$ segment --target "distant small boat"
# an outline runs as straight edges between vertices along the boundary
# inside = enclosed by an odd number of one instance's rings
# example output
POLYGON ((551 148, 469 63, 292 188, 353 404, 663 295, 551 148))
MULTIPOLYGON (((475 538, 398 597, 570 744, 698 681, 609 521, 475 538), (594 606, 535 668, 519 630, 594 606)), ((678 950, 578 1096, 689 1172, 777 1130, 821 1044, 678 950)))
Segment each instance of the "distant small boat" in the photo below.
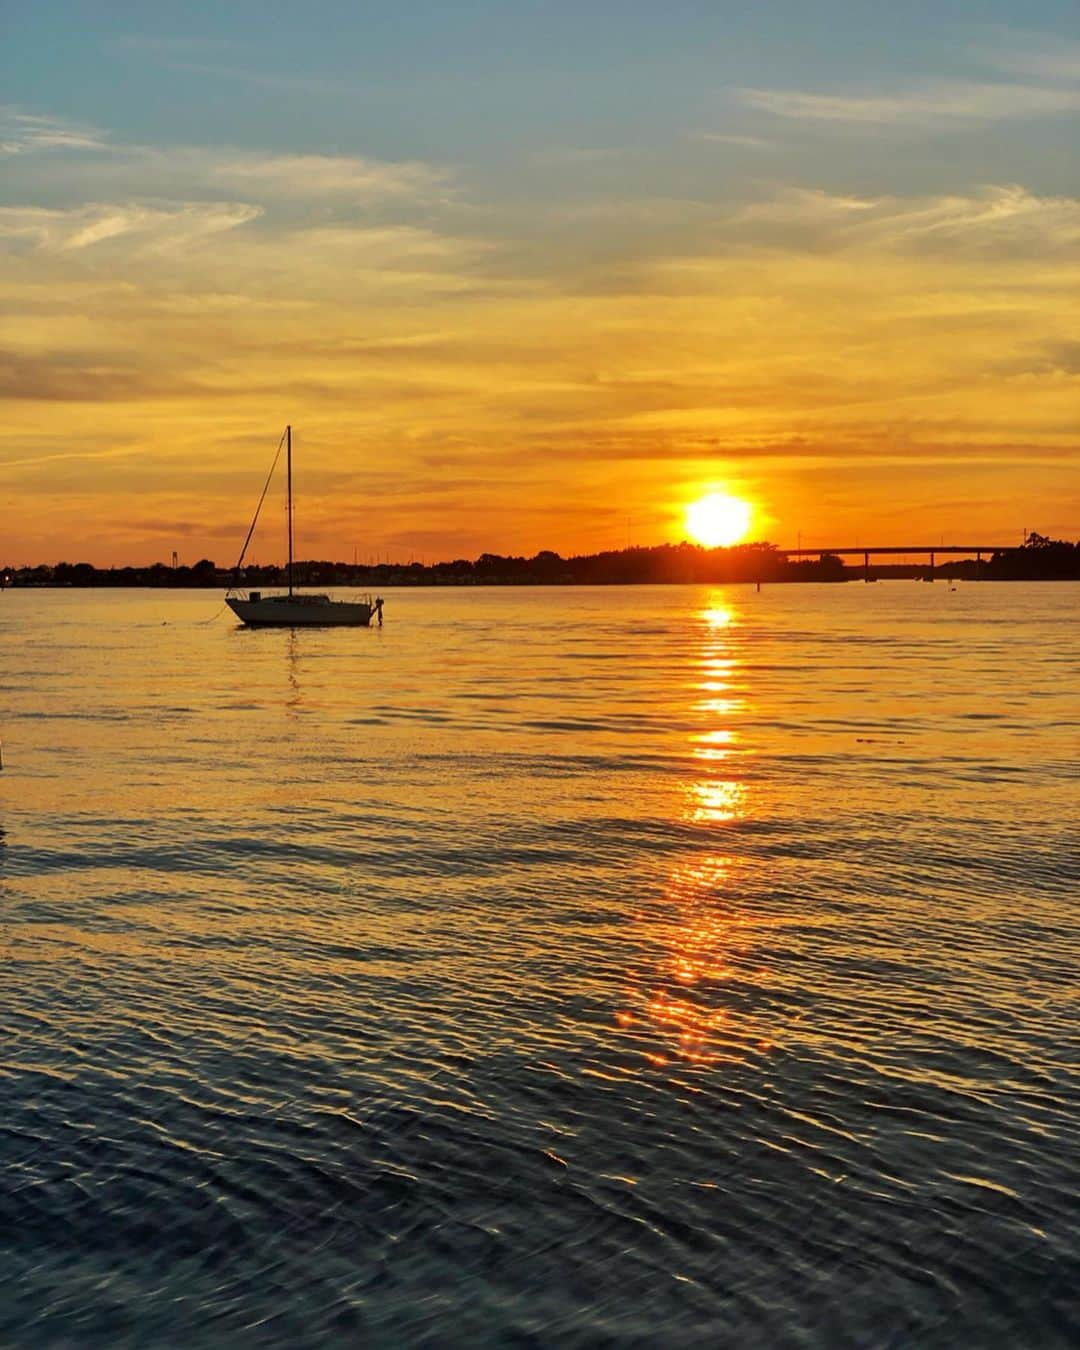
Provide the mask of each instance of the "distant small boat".
POLYGON ((264 595, 260 590, 250 590, 246 597, 233 594, 247 548, 252 536, 281 447, 280 443, 234 573, 234 582, 226 596, 226 603, 245 626, 252 627, 348 626, 370 626, 373 617, 382 625, 383 600, 367 596, 352 600, 336 600, 326 594, 299 592, 293 588, 293 531, 292 444, 291 425, 286 428, 288 553, 286 594, 264 595))

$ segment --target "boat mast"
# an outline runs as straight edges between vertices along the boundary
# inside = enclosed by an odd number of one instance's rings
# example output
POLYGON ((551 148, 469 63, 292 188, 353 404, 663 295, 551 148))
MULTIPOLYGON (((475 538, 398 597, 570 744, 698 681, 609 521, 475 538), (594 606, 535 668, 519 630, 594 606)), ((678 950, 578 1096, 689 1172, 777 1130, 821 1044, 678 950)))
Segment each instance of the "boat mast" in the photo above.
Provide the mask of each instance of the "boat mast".
POLYGON ((289 596, 293 596, 293 509, 292 486, 291 441, 291 424, 286 428, 287 444, 287 505, 288 527, 288 566, 287 570, 288 592, 289 596))

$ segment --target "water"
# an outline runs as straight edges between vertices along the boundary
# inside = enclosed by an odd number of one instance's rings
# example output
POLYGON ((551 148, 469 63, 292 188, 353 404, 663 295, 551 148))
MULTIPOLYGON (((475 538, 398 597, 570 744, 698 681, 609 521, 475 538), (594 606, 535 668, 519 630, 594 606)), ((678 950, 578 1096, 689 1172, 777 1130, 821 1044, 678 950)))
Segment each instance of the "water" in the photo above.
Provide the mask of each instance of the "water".
POLYGON ((243 632, 207 592, 9 591, 1 596, 4 772, 0 779, 0 1343, 15 1346, 333 1345, 1050 1346, 1073 1344, 1080 1265, 1077 1014, 1077 588, 899 583, 872 586, 390 592, 383 631, 243 632))

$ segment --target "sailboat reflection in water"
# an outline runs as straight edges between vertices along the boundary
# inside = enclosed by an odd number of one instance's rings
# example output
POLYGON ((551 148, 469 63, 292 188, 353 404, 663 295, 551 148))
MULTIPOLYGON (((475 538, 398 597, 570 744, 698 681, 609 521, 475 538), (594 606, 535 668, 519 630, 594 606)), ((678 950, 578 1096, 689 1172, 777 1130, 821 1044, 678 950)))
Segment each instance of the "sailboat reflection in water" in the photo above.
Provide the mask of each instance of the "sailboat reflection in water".
POLYGON ((234 572, 234 578, 226 597, 226 603, 247 627, 370 626, 373 617, 382 625, 383 600, 367 596, 348 601, 332 599, 329 595, 295 591, 293 581, 293 505, 292 482, 292 438, 290 425, 286 429, 276 453, 234 572), (281 451, 282 443, 286 445, 287 471, 287 506, 288 540, 287 593, 265 595, 253 589, 244 597, 236 593, 241 568, 281 451))

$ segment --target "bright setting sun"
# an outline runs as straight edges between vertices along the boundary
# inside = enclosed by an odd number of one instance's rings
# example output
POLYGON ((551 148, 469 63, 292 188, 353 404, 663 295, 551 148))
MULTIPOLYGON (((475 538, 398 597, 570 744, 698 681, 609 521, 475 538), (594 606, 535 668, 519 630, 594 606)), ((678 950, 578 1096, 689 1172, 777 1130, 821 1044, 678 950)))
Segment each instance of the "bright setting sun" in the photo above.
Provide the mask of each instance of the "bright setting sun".
POLYGON ((732 545, 741 541, 747 535, 752 515, 752 508, 748 502, 730 495, 718 493, 711 493, 688 505, 685 516, 686 528, 691 538, 696 542, 710 548, 732 545))

